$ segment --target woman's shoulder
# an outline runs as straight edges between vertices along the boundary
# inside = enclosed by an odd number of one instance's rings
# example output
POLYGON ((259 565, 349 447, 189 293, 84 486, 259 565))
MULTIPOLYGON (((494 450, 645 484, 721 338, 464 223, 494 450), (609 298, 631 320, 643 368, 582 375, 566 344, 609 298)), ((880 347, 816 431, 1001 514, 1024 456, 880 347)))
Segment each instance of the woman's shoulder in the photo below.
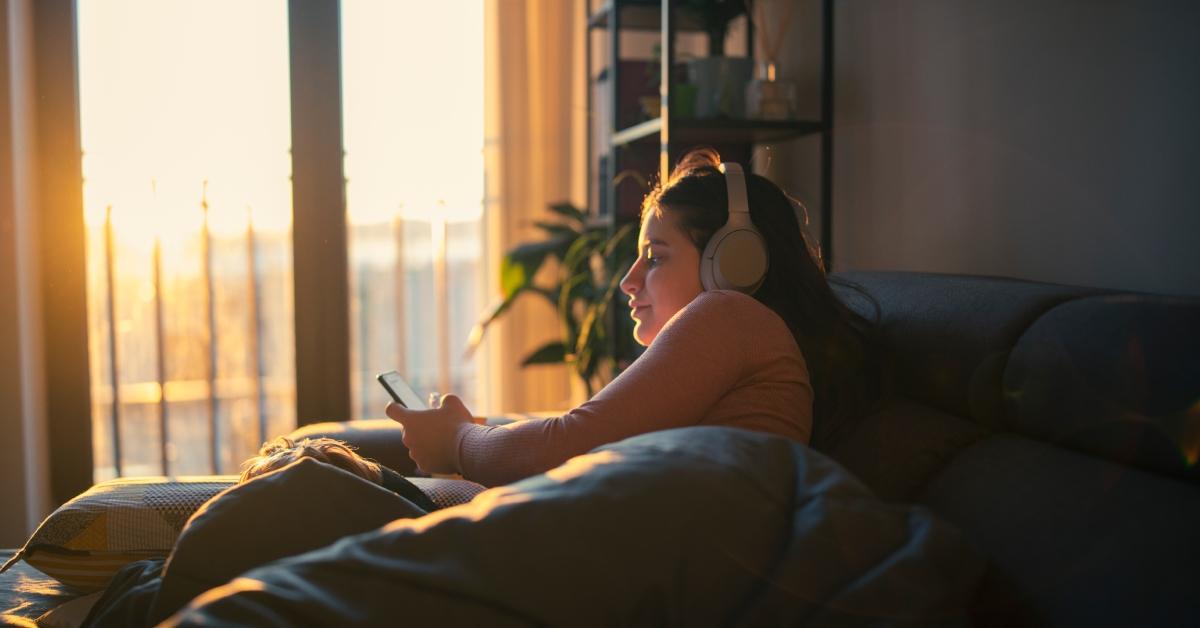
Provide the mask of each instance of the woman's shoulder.
POLYGON ((677 314, 676 319, 688 326, 709 326, 721 329, 740 329, 750 333, 763 333, 773 335, 791 335, 786 324, 780 316, 771 309, 753 297, 733 290, 711 290, 703 292, 677 314))
POLYGON ((768 316, 779 317, 770 308, 751 296, 737 291, 731 290, 718 289, 705 291, 699 295, 685 308, 709 315, 744 316, 752 316, 757 317, 768 316))

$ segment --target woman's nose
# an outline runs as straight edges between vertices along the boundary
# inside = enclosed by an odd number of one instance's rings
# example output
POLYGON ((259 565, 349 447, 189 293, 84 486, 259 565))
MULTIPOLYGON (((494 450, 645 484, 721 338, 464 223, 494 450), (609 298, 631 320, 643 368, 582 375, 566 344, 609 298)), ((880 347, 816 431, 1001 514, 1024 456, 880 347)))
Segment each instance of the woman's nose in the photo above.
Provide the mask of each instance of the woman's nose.
POLYGON ((641 285, 640 268, 640 257, 630 268, 620 282, 620 288, 622 292, 633 298, 639 290, 641 285))

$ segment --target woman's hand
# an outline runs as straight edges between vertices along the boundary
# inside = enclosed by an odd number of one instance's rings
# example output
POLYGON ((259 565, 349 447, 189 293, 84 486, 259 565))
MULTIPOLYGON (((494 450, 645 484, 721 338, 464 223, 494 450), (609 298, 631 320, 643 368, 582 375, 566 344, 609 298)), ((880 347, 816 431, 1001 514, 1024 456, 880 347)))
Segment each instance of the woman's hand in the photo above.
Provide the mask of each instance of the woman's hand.
POLYGON ((440 408, 425 410, 411 410, 393 402, 388 404, 385 411, 388 417, 400 423, 404 429, 403 442, 408 449, 410 458, 426 473, 460 473, 457 448, 457 432, 461 425, 472 421, 472 416, 461 400, 456 395, 443 395, 440 408))

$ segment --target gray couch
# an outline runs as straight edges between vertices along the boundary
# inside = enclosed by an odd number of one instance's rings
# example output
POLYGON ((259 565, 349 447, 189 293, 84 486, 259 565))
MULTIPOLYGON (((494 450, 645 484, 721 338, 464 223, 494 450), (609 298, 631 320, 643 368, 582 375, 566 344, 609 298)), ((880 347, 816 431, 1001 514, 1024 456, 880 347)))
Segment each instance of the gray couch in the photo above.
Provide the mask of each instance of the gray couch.
MULTIPOLYGON (((893 394, 881 412, 870 417, 827 451, 886 500, 920 502, 961 528, 993 561, 978 597, 974 617, 980 625, 1182 625, 1200 618, 1200 401, 1200 299, 1131 294, 996 278, 906 273, 848 273, 840 276, 862 285, 877 301, 893 379, 893 394)), ((395 425, 386 420, 309 425, 293 435, 330 434, 356 443, 363 452, 400 471, 413 472, 395 425)), ((871 309, 861 298, 847 298, 856 309, 871 309)))

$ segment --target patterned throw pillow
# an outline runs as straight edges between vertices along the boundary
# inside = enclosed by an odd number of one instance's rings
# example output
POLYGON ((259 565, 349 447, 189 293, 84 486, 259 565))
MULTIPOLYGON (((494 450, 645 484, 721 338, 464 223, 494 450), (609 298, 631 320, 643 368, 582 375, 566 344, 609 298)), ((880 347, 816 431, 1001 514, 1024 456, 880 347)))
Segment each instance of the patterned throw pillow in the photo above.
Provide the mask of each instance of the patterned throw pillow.
POLYGON ((22 559, 40 571, 81 592, 101 590, 122 566, 139 559, 168 556, 187 519, 206 501, 236 483, 237 476, 193 476, 168 480, 161 477, 125 478, 101 482, 64 504, 43 521, 22 549, 1 568, 0 573, 22 559))
MULTIPOLYGON (((237 475, 205 476, 122 478, 99 483, 60 507, 42 522, 22 549, 0 568, 0 574, 21 560, 70 587, 84 593, 101 590, 121 567, 136 560, 168 557, 187 520, 200 506, 219 493, 236 484, 237 475)), ((468 502, 485 488, 467 480, 409 478, 440 508, 468 502)))

